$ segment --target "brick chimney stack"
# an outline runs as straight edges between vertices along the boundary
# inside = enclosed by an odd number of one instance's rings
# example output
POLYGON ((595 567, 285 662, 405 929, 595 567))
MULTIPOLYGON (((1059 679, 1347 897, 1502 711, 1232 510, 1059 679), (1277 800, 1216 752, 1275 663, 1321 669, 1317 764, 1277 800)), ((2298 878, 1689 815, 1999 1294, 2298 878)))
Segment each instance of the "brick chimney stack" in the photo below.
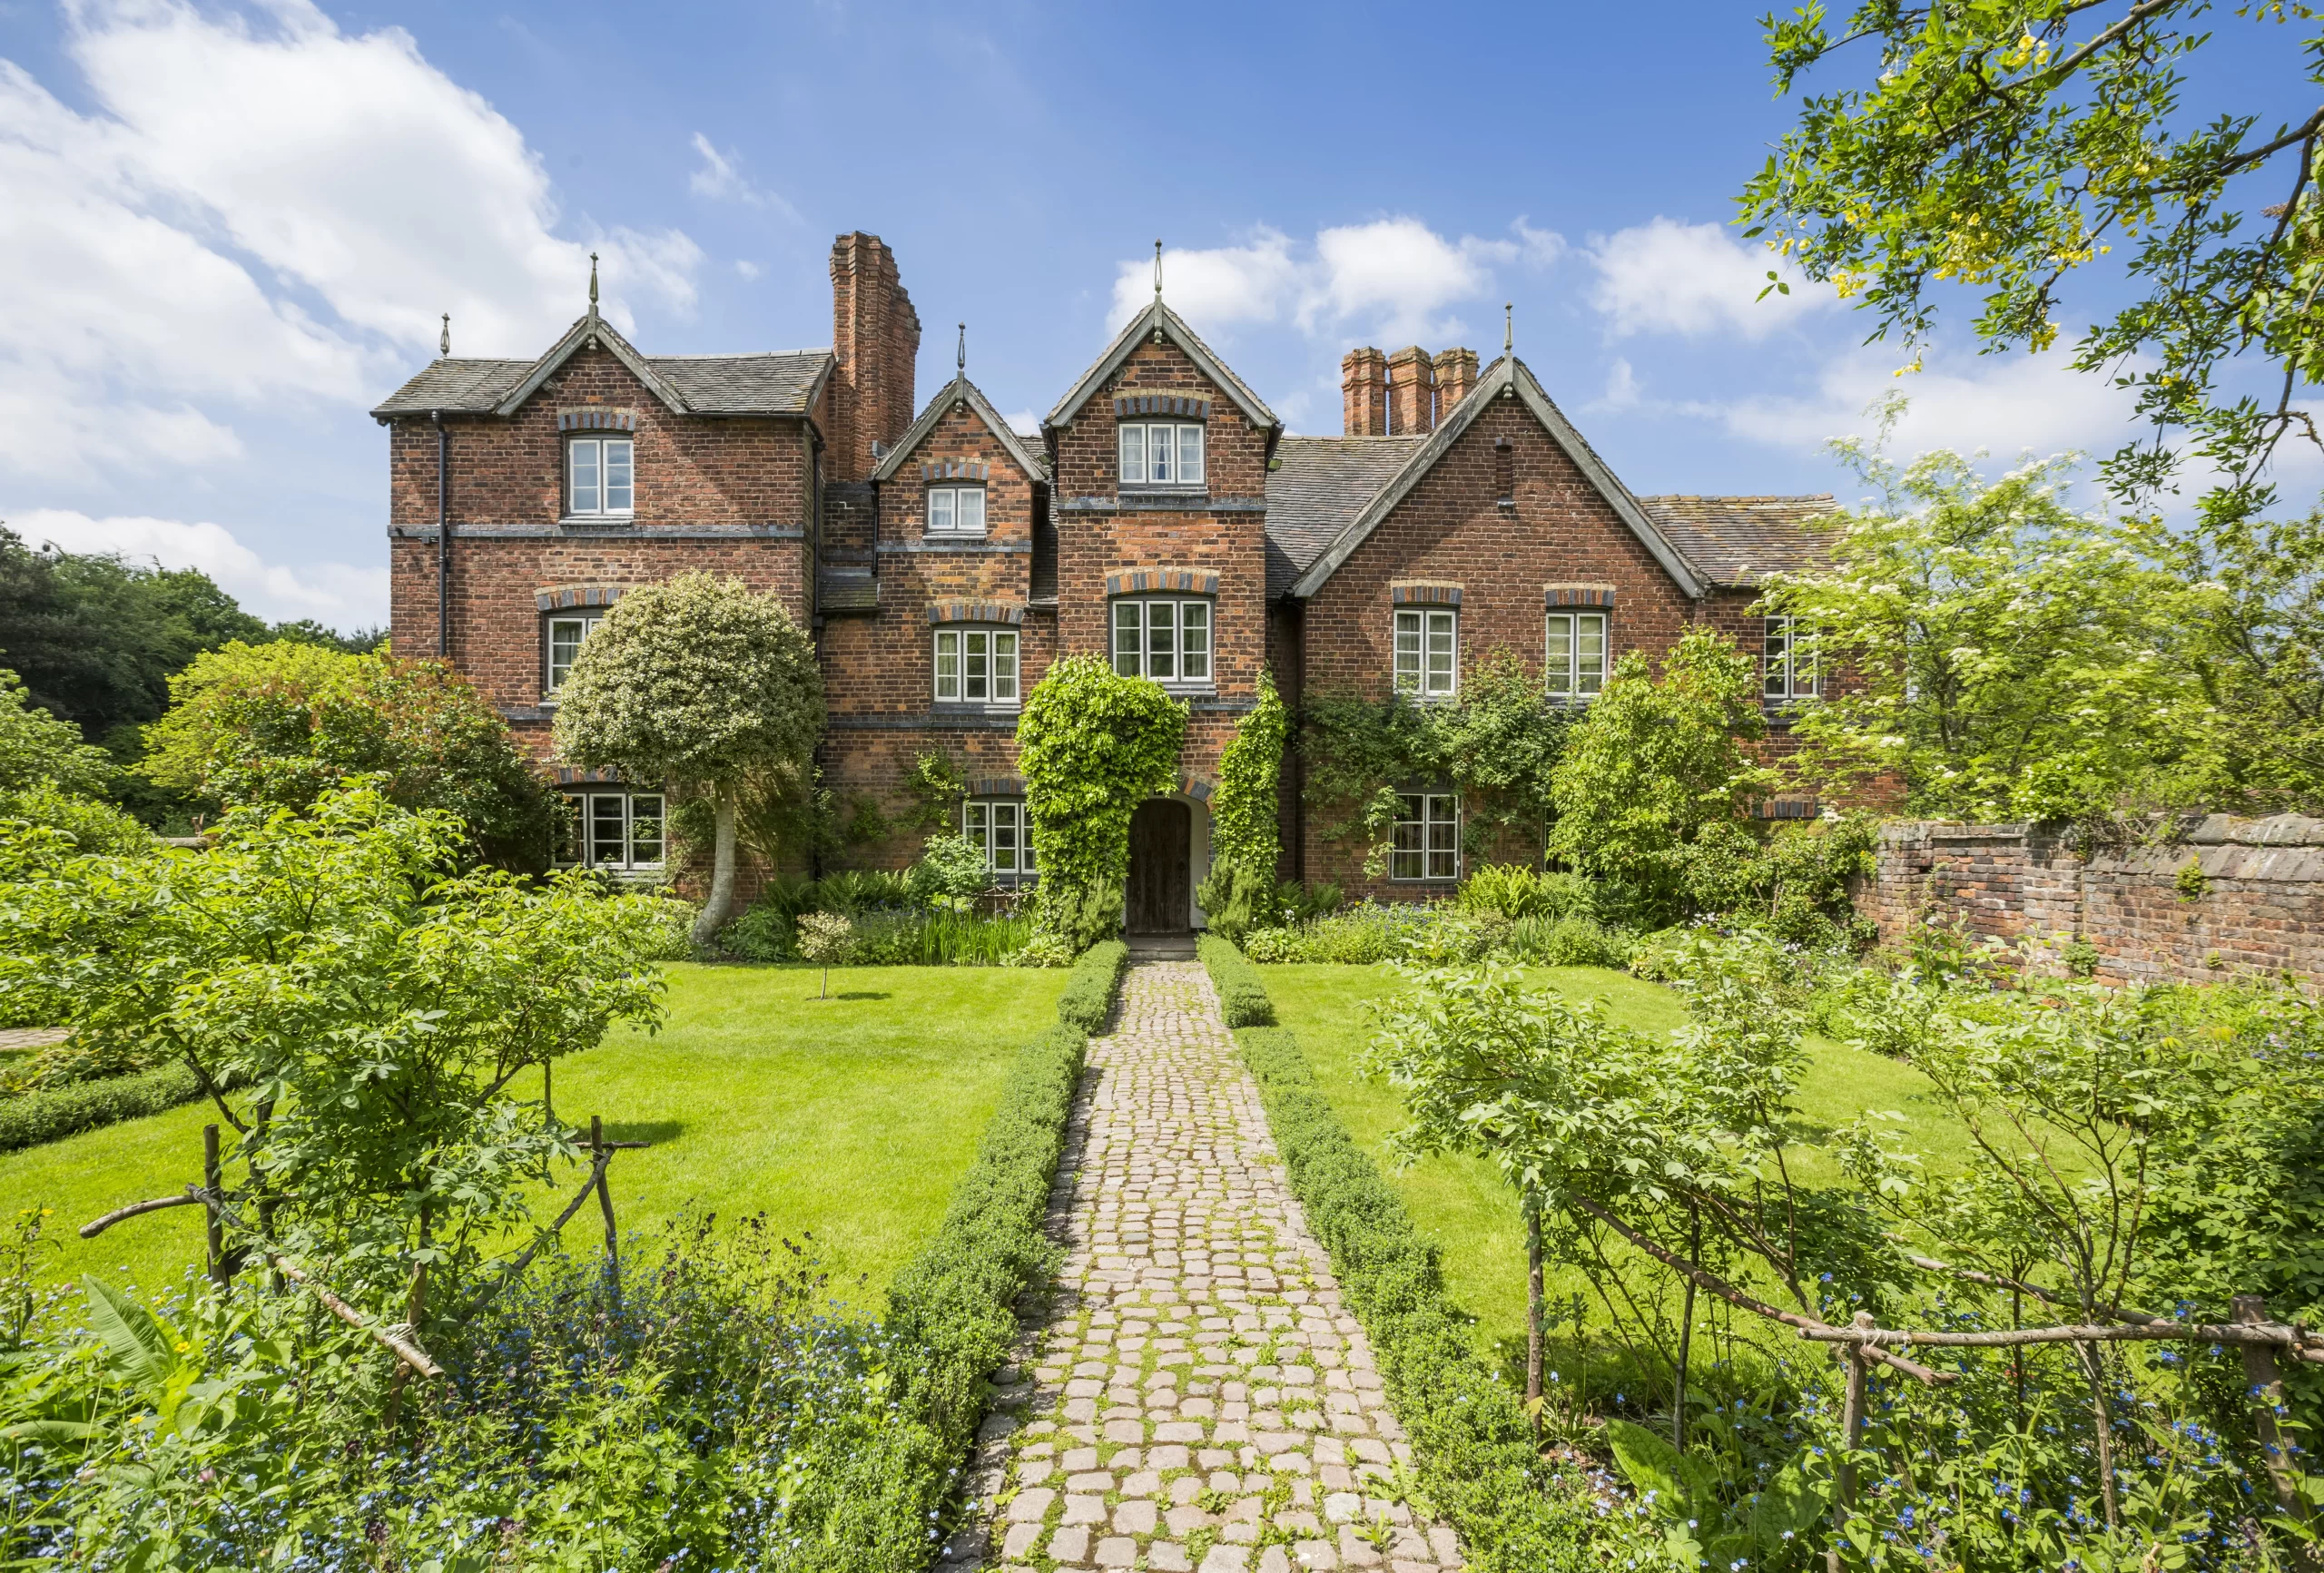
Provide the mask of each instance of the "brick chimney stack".
POLYGON ((877 461, 871 445, 891 446, 901 437, 916 413, 914 386, 921 323, 900 278, 894 254, 878 237, 856 231, 838 236, 832 250, 834 369, 829 397, 825 436, 835 480, 867 480, 877 461))
POLYGON ((1438 352, 1433 362, 1436 388, 1436 422, 1441 425, 1449 416, 1454 408, 1476 385, 1479 373, 1479 358, 1474 350, 1464 348, 1455 348, 1438 352))
POLYGON ((1435 422, 1433 363, 1428 352, 1415 345, 1392 351, 1386 358, 1389 400, 1390 432, 1396 435, 1421 435, 1433 431, 1435 422))
POLYGON ((1382 436, 1387 432, 1386 359, 1379 349, 1366 347, 1351 349, 1343 359, 1344 436, 1382 436))

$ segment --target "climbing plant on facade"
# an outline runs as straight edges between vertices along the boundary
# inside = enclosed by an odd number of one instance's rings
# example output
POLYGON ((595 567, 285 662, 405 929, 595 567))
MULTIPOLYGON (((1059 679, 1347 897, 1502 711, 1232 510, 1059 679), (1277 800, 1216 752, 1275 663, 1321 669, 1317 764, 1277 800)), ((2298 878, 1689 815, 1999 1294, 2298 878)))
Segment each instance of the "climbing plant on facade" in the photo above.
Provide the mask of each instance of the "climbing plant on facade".
POLYGON ((1262 673, 1256 706, 1244 718, 1221 756, 1216 791, 1212 801, 1211 871, 1196 895, 1211 926, 1233 939, 1253 925, 1257 903, 1272 892, 1280 850, 1278 784, 1289 717, 1269 674, 1262 673))
POLYGON ((1019 763, 1042 887, 1039 918, 1043 927, 1078 947, 1105 937, 1119 921, 1119 904, 1128 870, 1129 821, 1140 801, 1174 790, 1188 711, 1151 681, 1118 675, 1099 657, 1081 655, 1058 661, 1028 696, 1019 725, 1019 763))

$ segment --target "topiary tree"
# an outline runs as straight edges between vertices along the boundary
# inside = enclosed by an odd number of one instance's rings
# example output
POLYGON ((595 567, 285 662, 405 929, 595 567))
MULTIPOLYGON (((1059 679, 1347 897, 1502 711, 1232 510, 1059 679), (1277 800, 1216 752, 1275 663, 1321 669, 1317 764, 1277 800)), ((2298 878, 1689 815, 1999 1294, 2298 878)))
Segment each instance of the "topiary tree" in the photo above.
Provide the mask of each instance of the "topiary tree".
POLYGON ((1219 760, 1217 790, 1212 801, 1211 870, 1196 895, 1212 929, 1236 941, 1257 921, 1259 903, 1271 900, 1280 851, 1278 783, 1289 719, 1269 673, 1261 673, 1256 707, 1245 716, 1219 760))
POLYGON ((1078 947, 1106 937, 1105 929, 1118 923, 1119 894, 1128 871, 1129 821, 1139 801, 1174 790, 1188 711, 1151 681, 1118 675, 1102 658, 1084 654, 1057 661, 1028 696, 1019 727, 1019 756, 1042 890, 1038 919, 1043 929, 1078 947))
POLYGON ((736 860, 736 808, 744 788, 787 777, 806 787, 825 711, 812 644, 775 597, 755 594, 740 582, 696 571, 633 591, 617 602, 583 645, 560 694, 553 737, 559 757, 580 768, 617 770, 625 780, 689 787, 709 798, 714 813, 712 888, 693 931, 696 944, 707 944, 731 909, 736 860))
POLYGON ((486 697, 448 664, 373 653, 352 654, 292 640, 252 645, 237 641, 200 655, 169 680, 172 708, 143 732, 148 752, 134 770, 153 782, 215 805, 308 809, 327 792, 359 776, 369 778, 399 808, 447 811, 461 818, 487 860, 507 865, 537 867, 545 863, 556 802, 548 784, 486 697))

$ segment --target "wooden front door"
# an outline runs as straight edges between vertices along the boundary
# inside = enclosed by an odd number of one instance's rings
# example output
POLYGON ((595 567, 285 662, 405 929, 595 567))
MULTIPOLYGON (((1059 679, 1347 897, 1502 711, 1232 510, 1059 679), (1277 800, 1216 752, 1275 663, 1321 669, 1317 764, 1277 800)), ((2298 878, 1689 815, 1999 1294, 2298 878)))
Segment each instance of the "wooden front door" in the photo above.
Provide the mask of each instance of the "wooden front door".
POLYGON ((1126 923, 1129 933, 1184 933, 1191 928, 1191 812, 1187 804, 1164 799, 1146 801, 1135 811, 1129 831, 1130 860, 1126 904, 1126 923))

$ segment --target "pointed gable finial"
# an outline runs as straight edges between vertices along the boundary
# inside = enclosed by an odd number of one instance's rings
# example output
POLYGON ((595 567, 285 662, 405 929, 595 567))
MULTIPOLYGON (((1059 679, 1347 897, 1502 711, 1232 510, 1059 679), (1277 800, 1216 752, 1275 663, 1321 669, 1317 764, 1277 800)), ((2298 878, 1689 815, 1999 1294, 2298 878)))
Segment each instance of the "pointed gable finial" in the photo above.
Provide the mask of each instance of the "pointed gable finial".
POLYGON ((965 346, 965 322, 959 323, 959 341, 956 355, 956 368, 959 374, 964 378, 965 374, 966 350, 965 346))
POLYGON ((439 338, 439 357, 449 358, 451 351, 451 347, 449 332, 449 313, 444 313, 442 317, 442 327, 439 338))
POLYGON ((593 251, 590 254, 590 272, 588 292, 587 318, 593 332, 598 320, 599 287, 598 282, 598 253, 593 251))
POLYGON ((1513 302, 1506 302, 1504 308, 1505 320, 1504 329, 1504 356, 1513 354, 1513 302))
POLYGON ((1157 301, 1160 301, 1163 287, 1163 241, 1158 237, 1155 242, 1154 291, 1157 301))

